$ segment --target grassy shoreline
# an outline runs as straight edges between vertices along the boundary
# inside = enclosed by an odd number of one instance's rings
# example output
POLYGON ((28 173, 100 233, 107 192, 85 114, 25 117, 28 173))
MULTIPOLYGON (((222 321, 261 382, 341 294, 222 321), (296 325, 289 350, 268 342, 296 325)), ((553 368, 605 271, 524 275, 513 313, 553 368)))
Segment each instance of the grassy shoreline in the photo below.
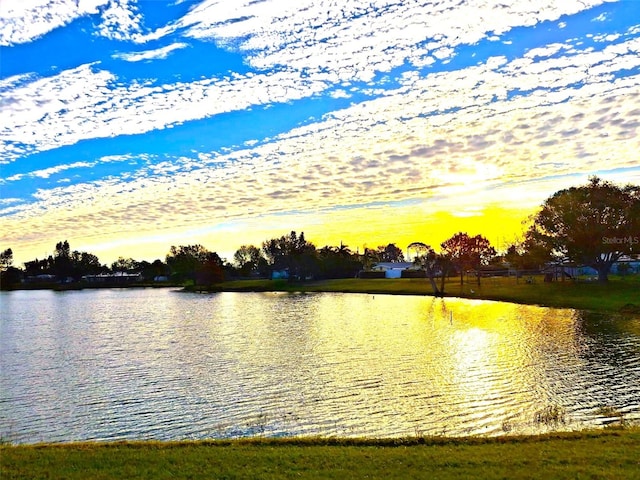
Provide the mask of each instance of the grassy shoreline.
MULTIPOLYGON (((613 277, 607 285, 589 281, 544 282, 542 277, 533 277, 530 284, 523 279, 500 277, 482 279, 481 286, 474 281, 460 285, 458 279, 451 279, 446 282, 445 297, 453 297, 500 301, 522 304, 546 306, 557 308, 572 308, 604 313, 617 313, 640 314, 640 276, 613 277)), ((209 288, 192 287, 187 290, 212 292, 219 291, 286 292, 330 292, 411 295, 434 295, 427 279, 338 279, 295 283, 279 280, 242 280, 225 282, 209 288)))
POLYGON ((145 478, 162 479, 166 478, 275 479, 302 478, 317 479, 340 478, 488 478, 637 478, 640 471, 640 429, 633 428, 548 434, 536 436, 473 437, 465 438, 422 437, 403 439, 333 439, 329 438, 251 439, 223 441, 167 442, 130 442, 47 444, 23 446, 0 445, 0 478, 5 479, 58 478, 72 479, 145 478))

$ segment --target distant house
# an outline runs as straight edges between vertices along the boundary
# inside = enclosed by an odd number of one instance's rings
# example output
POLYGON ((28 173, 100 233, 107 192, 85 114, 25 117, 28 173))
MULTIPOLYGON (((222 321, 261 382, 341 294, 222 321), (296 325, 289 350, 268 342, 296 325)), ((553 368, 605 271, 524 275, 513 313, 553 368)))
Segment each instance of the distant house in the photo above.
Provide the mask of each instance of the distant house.
POLYGON ((125 284, 138 282, 143 280, 142 274, 138 273, 116 272, 112 274, 108 274, 86 275, 81 278, 88 283, 95 284, 125 284))
POLYGON ((273 270, 271 273, 271 278, 272 280, 283 279, 289 279, 289 269, 287 268, 285 269, 273 270))
POLYGON ((627 274, 640 273, 640 260, 636 260, 628 256, 624 256, 617 262, 612 266, 611 273, 616 274, 627 274))
POLYGON ((379 263, 373 264, 371 270, 375 272, 384 272, 386 278, 402 278, 402 272, 409 269, 418 269, 413 263, 409 262, 381 262, 379 263))
POLYGON ((27 276, 24 281, 26 283, 31 283, 29 284, 38 283, 52 283, 57 281, 57 277, 55 275, 47 274, 41 274, 39 275, 31 276, 27 276))
MULTIPOLYGON (((566 278, 589 277, 597 277, 598 271, 592 267, 568 262, 551 262, 546 265, 542 272, 548 281, 561 279, 562 277, 566 278)), ((623 256, 619 261, 613 263, 609 273, 614 274, 627 274, 640 273, 640 260, 635 260, 627 256, 623 256)))

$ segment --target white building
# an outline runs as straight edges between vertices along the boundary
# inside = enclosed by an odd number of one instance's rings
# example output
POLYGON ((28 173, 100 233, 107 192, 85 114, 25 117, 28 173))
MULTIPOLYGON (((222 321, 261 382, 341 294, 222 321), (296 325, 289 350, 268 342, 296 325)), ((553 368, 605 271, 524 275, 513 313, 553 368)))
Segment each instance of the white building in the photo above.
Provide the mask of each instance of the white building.
POLYGON ((373 271, 381 272, 385 272, 385 278, 401 278, 403 271, 409 269, 416 269, 415 265, 410 262, 381 262, 373 265, 371 269, 373 271))

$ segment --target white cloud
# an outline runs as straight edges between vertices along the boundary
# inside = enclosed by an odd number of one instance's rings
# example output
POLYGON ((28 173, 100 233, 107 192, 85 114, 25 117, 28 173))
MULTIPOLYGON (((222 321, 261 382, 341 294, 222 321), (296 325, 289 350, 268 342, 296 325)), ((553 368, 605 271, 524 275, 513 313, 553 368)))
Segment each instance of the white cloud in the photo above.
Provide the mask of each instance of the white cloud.
MULTIPOLYGON (((4 121, 0 129, 0 151, 5 159, 15 158, 27 152, 41 151, 72 144, 84 139, 116 136, 124 132, 131 134, 142 133, 188 121, 255 106, 301 99, 323 92, 340 79, 340 75, 323 72, 304 77, 290 70, 260 74, 235 75, 224 78, 211 78, 189 83, 176 83, 159 86, 137 83, 126 86, 117 85, 117 77, 92 65, 84 65, 47 78, 20 77, 3 93, 1 111, 4 121)), ((540 92, 546 96, 567 94, 549 92, 581 83, 594 84, 611 81, 613 75, 622 70, 636 68, 640 63, 640 39, 631 39, 609 45, 601 51, 579 51, 567 45, 554 44, 532 50, 525 56, 506 65, 504 56, 489 59, 484 67, 444 74, 434 73, 424 78, 436 96, 430 94, 416 101, 414 105, 423 114, 440 112, 469 105, 466 97, 457 94, 460 88, 467 89, 469 84, 474 85, 473 103, 491 103, 496 98, 503 98, 513 91, 532 92, 530 102, 540 101, 540 92), (480 95, 488 89, 491 95, 480 95)), ((386 95, 385 90, 369 92, 386 95)), ((407 88, 410 83, 406 79, 402 82, 407 88)))
POLYGON ((328 85, 323 82, 299 78, 295 73, 287 72, 259 75, 238 75, 233 78, 208 79, 190 83, 178 83, 161 86, 151 86, 147 84, 133 84, 127 87, 116 86, 116 76, 92 65, 83 65, 51 77, 36 79, 5 93, 0 111, 4 121, 0 129, 0 153, 9 159, 24 154, 24 149, 16 147, 17 142, 26 144, 29 151, 41 151, 72 144, 87 138, 101 138, 129 134, 142 133, 191 120, 260 105, 303 98, 324 91, 328 85))
POLYGON ((17 174, 7 178, 6 181, 17 181, 21 180, 26 177, 36 177, 45 179, 51 176, 66 170, 77 168, 89 168, 94 166, 97 164, 94 162, 74 162, 76 163, 58 165, 54 167, 50 167, 45 169, 36 170, 28 173, 21 174, 17 174))
MULTIPOLYGON (((307 212, 338 206, 353 206, 374 202, 420 201, 430 196, 458 199, 507 182, 526 182, 539 177, 588 173, 601 168, 637 168, 634 153, 640 149, 640 121, 634 112, 640 111, 640 76, 632 77, 613 83, 603 82, 569 89, 567 93, 556 98, 547 94, 490 101, 502 79, 480 65, 469 71, 444 73, 435 78, 416 79, 409 90, 402 88, 386 97, 355 105, 314 124, 299 128, 268 142, 224 155, 198 157, 197 170, 184 171, 175 163, 162 163, 124 184, 115 179, 38 191, 39 202, 15 215, 24 222, 39 222, 35 232, 75 226, 78 232, 100 231, 109 237, 124 225, 133 232, 149 232, 149 218, 162 219, 163 228, 187 229, 216 222, 249 217, 258 212, 264 215, 293 211, 307 212), (423 116, 425 107, 453 90, 463 108, 455 113, 423 116), (484 82, 466 82, 468 78, 483 78, 484 82)), ((7 235, 15 234, 12 220, 7 223, 7 235)))
POLYGON ((15 203, 19 203, 23 202, 23 199, 17 198, 0 198, 0 205, 7 205, 15 203))
POLYGON ((3 0, 0 4, 0 45, 5 46, 29 42, 43 36, 57 28, 62 27, 81 17, 89 15, 100 15, 96 33, 107 38, 118 40, 147 41, 153 38, 153 34, 146 33, 142 25, 143 19, 136 6, 136 0, 3 0))
POLYGON ((335 99, 343 98, 344 99, 353 97, 348 92, 343 89, 337 89, 337 90, 330 92, 330 96, 335 99))
POLYGON ((615 41, 619 39, 621 36, 620 34, 605 34, 603 35, 595 35, 593 36, 593 40, 597 42, 601 42, 610 43, 615 41))
POLYGON ((210 38, 229 48, 244 53, 252 67, 266 69, 282 66, 299 71, 328 71, 335 82, 350 80, 370 81, 377 72, 385 72, 408 61, 417 63, 428 57, 449 59, 453 53, 452 49, 462 44, 474 44, 491 33, 502 34, 517 26, 530 26, 542 21, 551 20, 602 4, 602 0, 575 1, 559 0, 541 3, 525 1, 502 4, 489 1, 468 3, 446 0, 437 4, 418 0, 399 3, 385 0, 342 3, 304 0, 293 3, 273 0, 256 3, 250 0, 207 0, 192 10, 179 22, 180 26, 189 28, 188 35, 198 38, 210 38))
POLYGON ((554 43, 543 47, 534 48, 525 53, 524 57, 526 58, 535 59, 539 57, 550 57, 555 55, 564 49, 569 49, 568 45, 558 43, 554 43))
POLYGON ((174 43, 161 48, 139 52, 125 53, 118 53, 113 55, 113 57, 130 62, 135 62, 147 60, 165 59, 174 51, 188 47, 187 43, 174 43))
POLYGON ((596 17, 592 19, 592 22, 603 22, 607 20, 608 19, 608 15, 605 11, 604 13, 602 13, 596 17))
MULTIPOLYGON (((19 181, 28 178, 41 178, 46 179, 61 172, 72 169, 83 168, 92 168, 99 164, 128 161, 138 158, 145 160, 149 157, 146 155, 142 155, 135 157, 132 155, 111 155, 107 156, 104 156, 94 161, 80 161, 67 164, 61 164, 51 167, 13 175, 4 179, 0 179, 0 183, 19 181)), ((64 179, 59 182, 65 181, 64 179)))
POLYGON ((97 13, 99 7, 105 6, 111 0, 83 0, 79 2, 75 0, 3 0, 0 4, 0 45, 4 46, 28 42, 40 37, 57 28, 65 25, 82 16, 97 13))
POLYGON ((102 13, 101 18, 101 22, 98 27, 97 33, 104 37, 115 40, 131 40, 135 41, 141 38, 143 33, 142 22, 142 16, 137 10, 135 4, 135 0, 110 0, 107 7, 102 13))

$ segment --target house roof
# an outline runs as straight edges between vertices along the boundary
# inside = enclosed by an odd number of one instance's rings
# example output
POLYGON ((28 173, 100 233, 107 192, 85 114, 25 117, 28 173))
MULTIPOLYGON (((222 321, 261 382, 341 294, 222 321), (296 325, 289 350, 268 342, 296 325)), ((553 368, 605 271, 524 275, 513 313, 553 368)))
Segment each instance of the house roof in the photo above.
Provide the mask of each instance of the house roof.
POLYGON ((375 269, 392 270, 390 269, 399 270, 404 270, 415 266, 412 262, 380 262, 372 265, 372 268, 375 269))

